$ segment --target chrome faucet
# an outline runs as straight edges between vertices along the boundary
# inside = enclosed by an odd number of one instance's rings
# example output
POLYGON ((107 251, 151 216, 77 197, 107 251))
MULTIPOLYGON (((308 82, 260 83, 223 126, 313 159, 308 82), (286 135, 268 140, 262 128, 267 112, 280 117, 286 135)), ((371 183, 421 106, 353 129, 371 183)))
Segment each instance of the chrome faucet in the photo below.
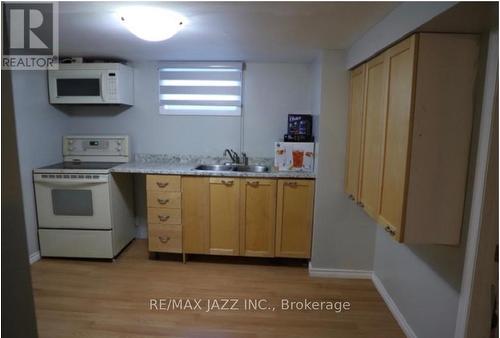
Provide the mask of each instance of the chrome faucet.
POLYGON ((245 152, 243 152, 241 153, 242 157, 241 155, 242 159, 242 163, 245 165, 248 165, 248 158, 245 152))
POLYGON ((230 149, 225 149, 223 155, 224 157, 227 154, 231 159, 232 163, 237 164, 241 163, 240 162, 240 158, 239 156, 234 150, 230 149))
POLYGON ((241 164, 248 165, 248 158, 245 152, 242 152, 241 154, 241 158, 235 151, 231 149, 225 149, 223 155, 224 156, 228 155, 231 158, 232 164, 241 164))

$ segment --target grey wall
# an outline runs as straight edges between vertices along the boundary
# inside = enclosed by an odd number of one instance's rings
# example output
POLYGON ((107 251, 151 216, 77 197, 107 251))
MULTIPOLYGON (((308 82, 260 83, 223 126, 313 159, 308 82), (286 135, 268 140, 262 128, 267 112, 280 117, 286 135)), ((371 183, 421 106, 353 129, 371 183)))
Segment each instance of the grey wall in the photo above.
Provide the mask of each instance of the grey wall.
POLYGON ((124 133, 130 135, 134 152, 162 154, 166 153, 179 154, 220 155, 226 147, 247 152, 249 156, 273 157, 273 143, 283 137, 286 130, 286 122, 287 114, 295 112, 310 112, 311 99, 310 94, 310 64, 264 63, 247 63, 244 73, 243 104, 243 117, 187 116, 168 116, 158 114, 157 62, 152 62, 134 63, 135 105, 127 110, 110 113, 106 107, 78 107, 65 110, 71 117, 68 131, 72 133, 124 133))
POLYGON ((463 259, 464 246, 454 247, 424 245, 416 246, 405 245, 397 243, 389 237, 381 227, 377 227, 374 264, 374 272, 396 304, 410 326, 419 338, 451 338, 454 334, 463 259))
POLYGON ((243 149, 248 152, 248 156, 269 157, 274 157, 274 142, 282 139, 287 130, 287 115, 293 113, 311 113, 311 84, 312 68, 310 64, 283 63, 247 63, 244 78, 243 104, 244 136, 243 149))
POLYGON ((365 60, 387 46, 393 43, 415 29, 439 14, 454 6, 457 2, 427 2, 424 4, 420 2, 406 2, 399 6, 390 13, 381 21, 364 34, 362 38, 357 41, 349 48, 346 62, 347 68, 351 68, 365 60))
POLYGON ((12 82, 14 98, 14 104, 17 134, 17 142, 19 154, 19 160, 25 220, 29 255, 38 251, 37 226, 34 193, 32 179, 32 169, 38 167, 62 161, 62 136, 68 128, 68 120, 67 116, 48 104, 47 83, 47 76, 45 71, 12 71, 12 82))
POLYGON ((315 81, 320 81, 320 85, 316 87, 321 92, 315 96, 317 102, 312 104, 315 110, 319 109, 320 118, 319 125, 319 148, 316 187, 313 244, 311 266, 317 268, 367 270, 372 270, 375 226, 361 210, 347 198, 344 192, 344 175, 347 117, 348 79, 348 73, 345 67, 345 51, 324 51, 319 61, 320 72, 315 77, 315 81))
POLYGON ((158 111, 158 79, 156 62, 133 63, 134 71, 135 101, 132 107, 122 111, 103 106, 82 106, 63 108, 70 117, 70 122, 67 132, 81 134, 129 134, 134 153, 135 152, 163 154, 167 153, 184 154, 188 153, 197 154, 216 154, 221 155, 224 148, 228 147, 239 148, 240 138, 240 117, 173 116, 160 115, 158 111))

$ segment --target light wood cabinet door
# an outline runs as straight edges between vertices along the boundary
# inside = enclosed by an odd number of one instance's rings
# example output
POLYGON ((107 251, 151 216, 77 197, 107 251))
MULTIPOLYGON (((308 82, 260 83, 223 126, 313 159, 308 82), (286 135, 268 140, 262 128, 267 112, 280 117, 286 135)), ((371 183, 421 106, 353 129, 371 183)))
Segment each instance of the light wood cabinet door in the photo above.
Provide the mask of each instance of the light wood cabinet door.
POLYGON ((270 257, 274 256, 275 234, 276 210, 276 179, 271 179, 250 178, 241 180, 240 195, 240 255, 253 256, 270 257))
POLYGON ((240 182, 238 178, 216 177, 209 178, 209 192, 210 198, 209 253, 220 255, 239 255, 239 208, 240 182))
POLYGON ((345 187, 346 194, 353 200, 358 200, 359 188, 359 180, 361 157, 361 153, 363 130, 364 102, 365 70, 364 64, 351 71, 350 78, 349 110, 348 119, 348 130, 347 141, 346 164, 345 187))
POLYGON ((210 200, 209 177, 196 177, 182 176, 182 212, 183 234, 183 248, 185 253, 189 253, 202 254, 209 253, 209 234, 210 200))
POLYGON ((278 180, 277 197, 276 243, 275 252, 277 257, 311 258, 310 257, 313 215, 314 197, 314 180, 289 180, 282 179, 278 180))
POLYGON ((418 56, 413 119, 411 143, 411 160, 410 164, 403 240, 408 243, 428 243, 454 245, 459 245, 464 217, 464 210, 468 181, 471 138, 474 121, 475 94, 480 51, 480 36, 471 34, 443 34, 421 33, 418 36, 418 56))
POLYGON ((380 220, 396 240, 402 236, 402 227, 404 220, 409 159, 409 148, 412 118, 412 106, 415 71, 415 50, 416 36, 412 36, 391 48, 385 52, 389 80, 387 103, 384 158, 383 166, 379 215, 380 220))
POLYGON ((387 69, 384 55, 383 54, 367 62, 366 67, 365 100, 363 130, 362 158, 361 169, 360 192, 360 202, 366 212, 372 217, 377 219, 379 206, 381 182, 381 172, 383 155, 387 83, 387 69))

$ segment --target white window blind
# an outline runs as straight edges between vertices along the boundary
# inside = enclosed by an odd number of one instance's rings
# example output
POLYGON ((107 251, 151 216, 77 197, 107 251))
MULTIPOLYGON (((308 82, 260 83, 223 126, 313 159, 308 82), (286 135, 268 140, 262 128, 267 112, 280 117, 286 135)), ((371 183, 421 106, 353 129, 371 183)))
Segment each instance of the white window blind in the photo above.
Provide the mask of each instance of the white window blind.
POLYGON ((241 112, 242 62, 225 62, 221 63, 207 62, 171 62, 161 64, 159 68, 159 101, 161 114, 178 115, 212 115, 239 116, 241 112))

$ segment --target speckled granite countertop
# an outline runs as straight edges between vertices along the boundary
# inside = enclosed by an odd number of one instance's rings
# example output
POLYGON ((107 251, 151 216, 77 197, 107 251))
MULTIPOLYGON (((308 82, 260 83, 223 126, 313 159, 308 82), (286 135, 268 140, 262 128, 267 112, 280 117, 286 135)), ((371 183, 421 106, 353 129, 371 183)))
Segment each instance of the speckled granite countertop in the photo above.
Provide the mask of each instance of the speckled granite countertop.
MULTIPOLYGON (((277 178, 299 178, 308 179, 315 178, 315 172, 286 171, 277 171, 271 168, 271 171, 263 173, 245 172, 196 170, 193 168, 200 164, 220 164, 228 161, 220 157, 211 157, 164 155, 136 154, 135 161, 119 165, 111 169, 112 172, 123 173, 156 174, 169 174, 176 175, 199 176, 248 177, 277 178)), ((273 159, 265 158, 249 158, 249 164, 261 164, 272 168, 273 159)))

